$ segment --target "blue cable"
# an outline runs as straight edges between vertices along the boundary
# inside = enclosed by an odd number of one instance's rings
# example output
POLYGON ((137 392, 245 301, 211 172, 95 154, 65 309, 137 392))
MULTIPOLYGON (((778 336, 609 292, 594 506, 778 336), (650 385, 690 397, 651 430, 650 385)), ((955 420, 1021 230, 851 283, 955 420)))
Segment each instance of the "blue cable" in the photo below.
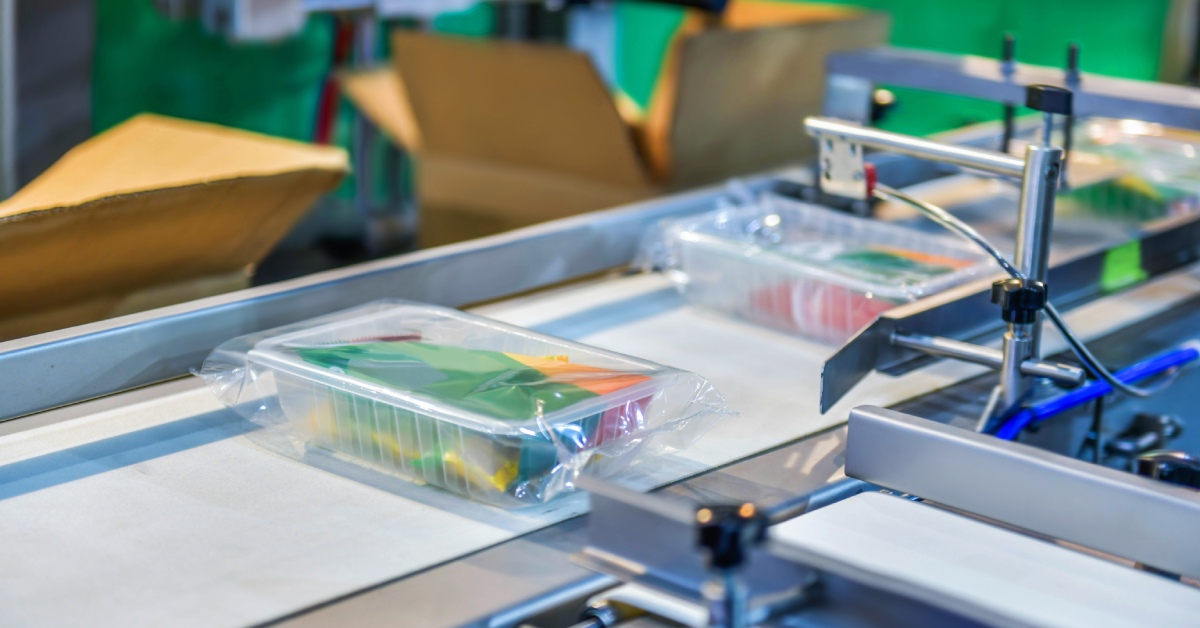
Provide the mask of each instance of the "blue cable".
MULTIPOLYGON (((996 429, 995 437, 1006 440, 1013 440, 1028 426, 1087 403, 1112 392, 1112 387, 1104 381, 1094 381, 1074 390, 1033 404, 1019 411, 996 429)), ((1187 343, 1179 348, 1143 361, 1119 371, 1115 375, 1121 382, 1130 383, 1170 370, 1194 361, 1200 358, 1200 346, 1196 343, 1187 343)))

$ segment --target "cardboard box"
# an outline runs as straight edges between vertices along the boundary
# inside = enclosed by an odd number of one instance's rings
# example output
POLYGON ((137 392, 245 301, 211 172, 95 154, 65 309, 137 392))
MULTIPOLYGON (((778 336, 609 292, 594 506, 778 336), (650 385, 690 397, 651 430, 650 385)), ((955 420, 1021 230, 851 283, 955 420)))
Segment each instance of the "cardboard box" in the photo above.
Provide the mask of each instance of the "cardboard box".
POLYGON ((343 149, 316 146, 205 124, 142 114, 79 145, 14 196, 0 204, 0 321, 0 340, 32 334, 245 287, 252 270, 320 196, 334 188, 348 171, 348 159, 343 149))
POLYGON ((608 207, 805 159, 814 155, 813 143, 803 132, 802 117, 820 112, 824 89, 824 57, 830 52, 878 45, 887 38, 887 16, 841 7, 763 2, 734 2, 717 24, 696 14, 688 17, 671 45, 654 98, 644 119, 631 121, 623 117, 585 54, 559 46, 396 32, 393 37, 393 67, 343 75, 341 83, 346 94, 385 134, 418 156, 417 191, 422 214, 421 241, 426 247, 608 207))

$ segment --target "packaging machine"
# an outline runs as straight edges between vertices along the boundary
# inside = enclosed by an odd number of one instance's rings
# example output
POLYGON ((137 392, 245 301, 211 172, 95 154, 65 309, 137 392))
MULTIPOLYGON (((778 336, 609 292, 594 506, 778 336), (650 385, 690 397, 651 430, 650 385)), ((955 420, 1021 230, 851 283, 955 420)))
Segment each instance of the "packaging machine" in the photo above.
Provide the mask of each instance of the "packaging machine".
MULTIPOLYGON (((1200 494, 1181 484, 1200 445, 1190 427, 1196 371, 1182 371, 1174 386, 1151 398, 1112 396, 1105 406, 1066 403, 1058 417, 1010 442, 985 431, 1058 392, 1045 379, 1078 384, 1087 365, 1068 363, 1070 338, 1015 316, 1009 321, 991 301, 993 276, 890 310, 840 348, 693 310, 663 275, 628 271, 644 233, 661 220, 711 210, 732 193, 718 186, 0 345, 0 624, 196 624, 584 626, 729 625, 1188 625, 1200 611, 1200 548, 1192 531, 1200 516, 1200 494), (714 429, 695 446, 610 483, 588 479, 580 492, 541 506, 506 511, 462 500, 439 490, 348 467, 307 465, 275 455, 248 440, 257 427, 223 407, 190 373, 216 345, 232 338, 386 297, 462 307, 498 320, 699 373, 714 383, 741 416, 714 429), (1123 470, 1144 453, 1166 449, 1176 453, 1142 457, 1147 478, 1123 470), (1076 455, 1090 441, 1092 462, 1076 455)), ((921 142, 816 119, 808 126, 848 160, 819 169, 773 172, 741 181, 739 196, 834 180, 857 185, 868 163, 886 188, 912 197, 961 182, 961 174, 915 156, 932 152, 1004 175, 1035 174, 1019 198, 968 199, 1000 205, 1013 221, 980 230, 987 239, 1014 244, 1020 277, 1043 283, 1072 331, 1108 365, 1136 364, 1200 335, 1200 214, 1182 215, 1139 226, 1115 240, 1082 239, 1051 224, 1054 170, 1058 150, 1030 141, 1025 160, 998 152, 1003 126, 989 124, 921 142), (1136 281, 1111 279, 1131 241, 1137 245, 1136 281), (861 155, 863 145, 886 145, 896 152, 861 155)), ((1170 124, 1195 129, 1196 90, 1140 84, 1117 86, 1085 74, 1073 91, 1076 116, 1100 115, 1101 96, 1172 110, 1170 124)), ((875 51, 852 63, 835 58, 830 103, 852 102, 853 89, 876 77, 875 51)), ((974 78, 975 62, 965 60, 955 89, 985 89, 1038 72, 1036 84, 1063 82, 1046 71, 1022 67, 995 80, 974 78)), ((971 94, 1011 101, 1024 97, 1025 83, 971 94)), ((1038 128, 1018 119, 1018 136, 1038 128)))

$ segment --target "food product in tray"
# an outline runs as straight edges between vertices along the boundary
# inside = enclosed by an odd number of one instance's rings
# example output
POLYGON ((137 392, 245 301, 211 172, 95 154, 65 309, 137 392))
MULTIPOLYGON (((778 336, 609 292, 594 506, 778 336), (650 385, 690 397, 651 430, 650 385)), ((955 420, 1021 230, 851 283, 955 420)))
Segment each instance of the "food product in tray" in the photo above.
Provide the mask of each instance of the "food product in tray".
POLYGON ((687 446, 714 417, 726 412, 718 392, 696 375, 553 338, 448 309, 400 302, 373 305, 276 334, 239 341, 214 353, 205 367, 206 378, 227 404, 243 408, 247 389, 268 402, 251 405, 253 420, 287 429, 309 447, 331 450, 365 464, 504 507, 544 501, 572 488, 575 476, 586 468, 608 472, 641 458, 687 446))
POLYGON ((698 305, 817 340, 835 343, 843 342, 890 308, 940 291, 990 271, 989 260, 955 240, 843 214, 825 208, 767 195, 751 206, 722 210, 670 223, 663 229, 678 283, 689 300, 698 305))

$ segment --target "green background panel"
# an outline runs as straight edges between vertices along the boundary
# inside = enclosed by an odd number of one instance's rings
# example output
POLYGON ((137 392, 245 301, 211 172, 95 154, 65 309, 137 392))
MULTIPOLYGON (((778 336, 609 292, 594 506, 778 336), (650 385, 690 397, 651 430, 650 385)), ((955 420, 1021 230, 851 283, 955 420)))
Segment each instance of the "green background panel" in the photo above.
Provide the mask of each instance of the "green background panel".
MULTIPOLYGON (((154 11, 149 0, 98 0, 93 119, 98 132, 143 110, 230 125, 297 139, 310 138, 319 84, 328 70, 333 33, 333 17, 314 16, 301 34, 279 43, 235 45, 203 32, 197 21, 171 22, 154 11)), ((1168 0, 924 0, 858 0, 846 3, 889 12, 893 15, 892 44, 949 52, 996 56, 1003 32, 1017 34, 1019 59, 1033 64, 1062 65, 1068 41, 1081 43, 1084 70, 1132 78, 1155 78, 1168 0)), ((617 6, 617 40, 614 48, 618 85, 637 102, 647 105, 670 37, 682 19, 683 9, 646 3, 620 2, 617 6)), ((996 104, 901 89, 897 108, 883 126, 897 130, 923 134, 997 117, 996 104)), ((479 5, 467 11, 435 19, 434 30, 480 36, 490 34, 493 20, 491 5, 479 5)))

